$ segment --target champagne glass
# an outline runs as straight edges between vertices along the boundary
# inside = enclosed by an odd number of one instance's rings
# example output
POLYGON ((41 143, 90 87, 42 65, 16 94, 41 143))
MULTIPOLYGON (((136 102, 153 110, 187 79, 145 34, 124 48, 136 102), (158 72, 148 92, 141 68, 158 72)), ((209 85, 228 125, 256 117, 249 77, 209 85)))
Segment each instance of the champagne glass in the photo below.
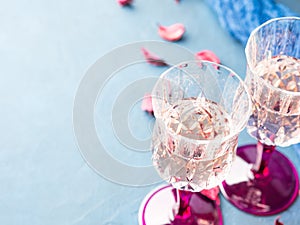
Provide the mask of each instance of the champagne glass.
POLYGON ((241 130, 245 127, 251 112, 251 100, 244 84, 237 74, 227 67, 206 61, 190 61, 181 63, 169 69, 160 76, 152 91, 152 100, 154 112, 156 119, 152 137, 153 163, 160 176, 171 185, 160 187, 149 194, 140 207, 139 220, 140 225, 177 224, 183 225, 204 224, 222 225, 222 216, 218 202, 212 200, 198 192, 216 187, 224 180, 230 169, 238 143, 238 136, 241 130))
POLYGON ((294 17, 284 17, 270 20, 261 25, 252 32, 247 43, 245 51, 247 60, 247 70, 246 81, 253 103, 253 110, 249 120, 247 128, 250 135, 258 140, 258 145, 249 145, 238 148, 237 155, 242 159, 237 162, 247 162, 250 166, 252 175, 240 182, 234 182, 230 181, 230 177, 237 177, 237 170, 232 170, 228 179, 223 184, 222 192, 227 199, 235 206, 243 211, 256 215, 272 215, 281 212, 290 206, 294 201, 298 195, 299 185, 298 175, 294 166, 290 160, 276 149, 275 146, 280 146, 284 147, 300 142, 300 18, 294 17))

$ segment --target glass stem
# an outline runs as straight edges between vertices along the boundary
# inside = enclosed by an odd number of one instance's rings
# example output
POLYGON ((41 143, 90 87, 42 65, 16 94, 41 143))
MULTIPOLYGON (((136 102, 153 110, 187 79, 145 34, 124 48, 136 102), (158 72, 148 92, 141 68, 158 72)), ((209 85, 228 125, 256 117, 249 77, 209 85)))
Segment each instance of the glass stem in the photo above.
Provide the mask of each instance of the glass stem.
POLYGON ((257 150, 255 164, 253 165, 252 170, 256 172, 259 171, 261 164, 263 152, 263 147, 264 147, 262 143, 258 141, 257 144, 256 148, 257 150))
POLYGON ((181 203, 180 196, 180 191, 177 189, 175 188, 171 191, 173 191, 174 199, 175 197, 175 202, 172 208, 171 209, 169 217, 170 221, 170 222, 174 221, 179 212, 180 206, 180 201, 181 203))
POLYGON ((253 165, 252 170, 257 175, 267 175, 268 169, 268 162, 272 152, 275 150, 275 146, 272 146, 266 145, 260 142, 257 142, 257 151, 255 164, 253 165))
POLYGON ((188 191, 185 191, 174 188, 173 191, 173 193, 175 197, 175 201, 176 201, 172 209, 172 211, 170 217, 170 221, 182 220, 183 219, 188 218, 192 215, 190 215, 189 205, 190 199, 193 193, 188 191))

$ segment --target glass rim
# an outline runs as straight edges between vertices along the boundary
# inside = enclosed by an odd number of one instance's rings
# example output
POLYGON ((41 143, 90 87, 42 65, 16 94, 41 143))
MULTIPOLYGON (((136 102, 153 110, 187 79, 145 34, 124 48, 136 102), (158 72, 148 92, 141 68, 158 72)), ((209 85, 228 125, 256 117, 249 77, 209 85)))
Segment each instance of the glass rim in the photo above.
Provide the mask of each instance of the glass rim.
MULTIPOLYGON (((177 68, 181 69, 178 67, 183 64, 191 64, 191 63, 195 64, 200 62, 206 64, 217 66, 216 68, 220 67, 228 71, 237 79, 239 83, 242 87, 246 94, 248 100, 248 104, 247 111, 242 118, 245 118, 244 120, 239 127, 234 127, 233 132, 229 132, 229 134, 224 136, 217 137, 210 139, 197 139, 189 138, 185 136, 176 134, 174 130, 166 126, 166 130, 170 131, 171 135, 174 135, 186 140, 189 142, 194 142, 198 144, 207 144, 213 141, 221 141, 223 142, 229 140, 234 137, 239 135, 239 134, 246 126, 252 112, 252 102, 250 94, 247 87, 241 77, 234 71, 228 67, 217 63, 205 60, 196 59, 196 60, 183 61, 183 62, 177 64, 172 66, 163 72, 158 79, 164 79, 164 76, 171 71, 176 68, 177 68)), ((157 85, 157 82, 151 92, 152 98, 153 96, 153 92, 154 92, 157 85)), ((155 119, 162 120, 160 116, 155 119)), ((153 97, 152 100, 153 102, 153 97)))
POLYGON ((279 21, 285 21, 283 20, 290 21, 299 21, 300 23, 300 17, 294 16, 289 16, 285 17, 279 17, 271 19, 263 23, 257 27, 251 32, 246 44, 245 51, 246 58, 247 62, 247 66, 248 66, 252 74, 255 74, 255 75, 263 84, 269 88, 279 92, 285 93, 283 94, 288 95, 295 97, 299 96, 300 98, 300 91, 294 92, 295 91, 290 91, 277 87, 274 86, 268 82, 264 79, 259 76, 258 76, 254 73, 253 72, 253 65, 250 65, 249 60, 250 57, 249 54, 250 43, 252 42, 253 38, 259 30, 260 30, 264 27, 272 23, 279 21))

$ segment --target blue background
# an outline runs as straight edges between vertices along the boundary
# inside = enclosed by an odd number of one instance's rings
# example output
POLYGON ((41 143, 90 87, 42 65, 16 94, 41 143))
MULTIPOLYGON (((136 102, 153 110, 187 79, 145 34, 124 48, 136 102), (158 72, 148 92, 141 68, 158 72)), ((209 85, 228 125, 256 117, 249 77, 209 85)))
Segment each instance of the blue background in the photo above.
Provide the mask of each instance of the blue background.
MULTIPOLYGON (((0 108, 0 225, 38 225, 42 224, 71 225, 136 225, 138 209, 143 197, 158 184, 142 187, 130 187, 111 182, 95 173, 82 158, 76 144, 76 140, 73 132, 72 115, 73 102, 77 87, 88 68, 99 58, 117 46, 136 41, 161 40, 157 34, 157 24, 169 25, 178 22, 184 23, 187 30, 183 40, 177 43, 195 52, 205 49, 210 49, 218 55, 222 63, 230 67, 244 78, 246 64, 243 47, 229 36, 220 26, 214 13, 200 0, 183 0, 177 5, 174 0, 135 1, 132 7, 121 8, 115 1, 99 0, 74 0, 70 1, 48 0, 13 0, 9 1, 1 1, 0 14, 0 108)), ((276 216, 262 218, 249 215, 237 210, 222 198, 223 215, 226 225, 244 225, 255 224, 272 225, 276 216)), ((149 126, 143 130, 143 124, 148 125, 152 118, 133 109, 132 129, 138 131, 136 135, 149 135, 149 126)), ((299 198, 294 205, 281 215, 281 220, 287 225, 295 225, 300 223, 299 215, 300 203, 299 198)), ((292 148, 279 149, 287 154, 299 169, 300 161, 292 148)), ((298 0, 283 1, 294 10, 300 12, 300 4, 298 0)), ((239 144, 255 143, 244 131, 239 144)), ((150 153, 142 156, 136 156, 141 164, 150 162, 150 153)), ((122 82, 116 82, 114 88, 122 89, 122 82)), ((108 142, 117 143, 114 137, 109 137, 108 142)), ((130 152, 129 155, 138 154, 130 152)), ((117 158, 119 152, 115 152, 117 158)))

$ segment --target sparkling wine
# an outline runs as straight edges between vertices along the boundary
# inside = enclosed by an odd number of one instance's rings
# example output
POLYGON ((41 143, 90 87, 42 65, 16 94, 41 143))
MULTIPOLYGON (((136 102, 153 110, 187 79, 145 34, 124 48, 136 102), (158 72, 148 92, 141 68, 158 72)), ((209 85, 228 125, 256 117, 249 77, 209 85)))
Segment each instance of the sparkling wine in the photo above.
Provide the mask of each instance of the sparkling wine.
POLYGON ((300 92, 300 60, 295 58, 284 55, 281 55, 260 61, 252 72, 254 74, 258 75, 256 79, 251 73, 249 69, 246 81, 250 88, 250 93, 253 98, 253 112, 248 123, 248 130, 251 135, 268 145, 288 146, 299 142, 300 134, 300 97, 293 96, 292 92, 296 94, 300 92), (289 96, 281 94, 283 90, 291 93, 289 96), (264 82, 258 81, 263 78, 264 82))
POLYGON ((222 182, 229 171, 235 152, 237 145, 237 135, 230 135, 232 127, 230 117, 221 106, 214 102, 203 99, 183 99, 176 103, 165 114, 164 121, 157 120, 154 128, 152 144, 153 150, 153 163, 162 178, 173 184, 174 187, 182 190, 197 191, 214 187, 222 182))

